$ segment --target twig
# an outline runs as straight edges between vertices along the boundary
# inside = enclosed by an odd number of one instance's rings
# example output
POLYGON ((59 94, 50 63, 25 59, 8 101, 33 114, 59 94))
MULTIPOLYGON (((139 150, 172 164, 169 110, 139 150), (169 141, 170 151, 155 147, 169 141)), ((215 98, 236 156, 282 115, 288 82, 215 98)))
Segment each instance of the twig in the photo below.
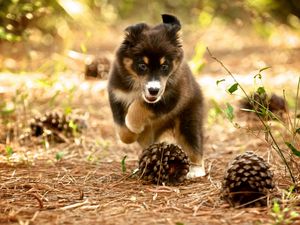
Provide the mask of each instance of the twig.
POLYGON ((82 206, 81 209, 86 210, 95 210, 101 207, 99 206, 101 205, 85 205, 87 206, 82 206))
MULTIPOLYGON (((260 121, 263 125, 267 132, 270 136, 272 140, 271 146, 272 146, 274 150, 278 153, 283 162, 287 168, 293 183, 296 184, 296 181, 292 171, 289 165, 278 144, 273 135, 273 134, 269 128, 269 127, 263 120, 259 115, 258 117, 260 121)), ((207 46, 207 50, 211 58, 213 59, 221 65, 221 67, 225 69, 226 71, 238 85, 239 86, 246 97, 248 101, 254 109, 254 103, 246 92, 245 90, 240 84, 235 77, 230 71, 219 59, 214 56, 213 56, 208 47, 207 46)))
POLYGON ((83 189, 79 188, 78 187, 79 195, 79 200, 83 200, 84 196, 84 192, 83 189))
POLYGON ((62 208, 59 209, 62 210, 64 210, 62 211, 73 209, 78 208, 85 205, 89 204, 89 200, 87 199, 83 202, 77 203, 62 207, 62 208))
POLYGON ((266 198, 267 198, 267 196, 263 196, 259 198, 258 198, 243 204, 236 207, 235 208, 237 209, 242 208, 255 202, 257 202, 266 198))
POLYGON ((101 206, 104 207, 105 207, 111 204, 112 203, 114 203, 124 199, 128 197, 126 196, 122 196, 124 197, 116 198, 113 200, 106 203, 101 206))
POLYGON ((43 201, 42 200, 37 194, 33 193, 28 193, 26 194, 33 197, 38 201, 39 205, 39 207, 41 210, 44 206, 43 205, 43 201))
POLYGON ((148 191, 158 193, 169 193, 173 192, 178 193, 179 191, 179 189, 165 186, 158 186, 158 187, 154 189, 151 188, 147 188, 148 191))
POLYGON ((28 220, 27 219, 24 223, 21 219, 18 219, 18 221, 19 225, 29 225, 30 221, 28 220))
POLYGON ((174 206, 170 206, 168 207, 164 207, 153 210, 153 212, 157 213, 158 212, 169 210, 175 210, 179 212, 183 211, 179 208, 174 206))
POLYGON ((242 212, 238 213, 231 218, 234 219, 239 217, 244 214, 245 214, 245 211, 240 211, 242 212))
POLYGON ((36 220, 36 219, 40 212, 41 211, 36 211, 30 220, 28 221, 33 222, 36 220))
POLYGON ((212 179, 211 174, 212 166, 214 161, 213 161, 211 162, 210 163, 208 167, 208 170, 207 175, 208 173, 208 178, 206 178, 210 181, 211 185, 215 187, 216 188, 218 188, 217 182, 216 184, 212 179))

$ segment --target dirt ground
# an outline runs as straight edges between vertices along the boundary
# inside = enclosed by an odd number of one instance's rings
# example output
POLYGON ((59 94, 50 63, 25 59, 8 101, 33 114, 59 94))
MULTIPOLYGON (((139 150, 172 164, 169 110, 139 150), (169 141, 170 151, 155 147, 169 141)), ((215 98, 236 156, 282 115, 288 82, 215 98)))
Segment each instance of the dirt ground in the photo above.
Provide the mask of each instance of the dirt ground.
MULTIPOLYGON (((108 104, 105 80, 84 80, 80 71, 76 74, 60 73, 49 87, 43 83, 44 74, 21 74, 17 75, 4 72, 0 75, 1 98, 15 104, 15 112, 2 117, 0 148, 0 224, 90 224, 94 223, 111 224, 261 224, 300 224, 299 216, 291 219, 291 212, 300 212, 300 194, 287 195, 287 191, 292 184, 288 174, 277 154, 268 143, 263 129, 259 122, 251 116, 241 113, 237 106, 242 93, 232 96, 226 93, 226 88, 233 82, 220 65, 205 54, 204 58, 206 66, 197 77, 206 97, 205 150, 205 164, 207 173, 205 177, 187 180, 177 186, 168 186, 149 184, 132 175, 132 171, 137 167, 137 161, 141 151, 139 145, 123 145, 116 137, 108 104), (228 164, 235 156, 250 149, 268 161, 275 176, 276 187, 268 197, 268 205, 264 207, 241 208, 233 208, 221 198, 222 182, 228 164), (21 143, 18 138, 30 118, 35 114, 53 110, 64 110, 71 107, 76 113, 88 115, 88 128, 75 138, 67 138, 64 143, 56 143, 40 138, 33 138, 21 143), (234 121, 238 127, 228 121, 216 106, 224 107, 226 102, 230 102, 235 108, 236 117, 234 121), (273 199, 278 199, 282 207, 289 210, 277 214, 272 212, 273 199), (126 171, 122 172, 121 161, 126 154, 126 171), (16 101, 21 95, 17 90, 26 94, 26 101, 16 101), (225 82, 217 86, 215 81, 226 78, 225 82), (11 147, 14 152, 8 155, 7 146, 11 147), (13 129, 13 135, 7 135, 13 129)), ((278 45, 256 40, 255 45, 250 44, 252 38, 245 35, 241 38, 230 30, 226 30, 227 39, 235 42, 237 46, 229 47, 220 37, 210 36, 210 31, 200 36, 214 54, 228 66, 248 91, 253 90, 253 77, 258 69, 271 64, 272 68, 263 78, 267 90, 281 94, 284 88, 289 98, 295 97, 297 81, 300 70, 298 61, 300 45, 290 46, 283 46, 284 40, 277 40, 278 45)), ((280 145, 287 151, 283 138, 288 138, 288 133, 283 125, 273 120, 270 124, 280 145)), ((299 162, 289 162, 295 166, 296 177, 299 182, 299 162)), ((188 35, 188 41, 194 41, 199 38, 195 35, 188 35)), ((188 45, 187 58, 191 55, 192 49, 188 45)))

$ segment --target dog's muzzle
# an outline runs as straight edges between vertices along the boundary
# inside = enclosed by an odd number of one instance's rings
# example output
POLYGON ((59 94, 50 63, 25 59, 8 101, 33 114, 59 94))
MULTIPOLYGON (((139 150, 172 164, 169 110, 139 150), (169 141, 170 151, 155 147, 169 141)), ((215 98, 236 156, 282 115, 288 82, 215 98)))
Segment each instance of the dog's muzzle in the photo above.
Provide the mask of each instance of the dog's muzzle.
POLYGON ((162 92, 162 87, 160 81, 150 81, 146 83, 143 95, 144 100, 148 103, 154 103, 158 102, 161 98, 162 92))

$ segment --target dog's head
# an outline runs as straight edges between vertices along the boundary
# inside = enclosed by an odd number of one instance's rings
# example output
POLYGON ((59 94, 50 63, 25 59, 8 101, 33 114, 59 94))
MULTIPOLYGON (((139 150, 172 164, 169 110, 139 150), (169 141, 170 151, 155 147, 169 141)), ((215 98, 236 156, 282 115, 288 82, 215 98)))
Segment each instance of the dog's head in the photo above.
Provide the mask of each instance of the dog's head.
POLYGON ((178 19, 171 15, 164 14, 162 17, 163 23, 153 27, 151 27, 144 23, 141 23, 127 27, 125 30, 126 36, 117 54, 119 63, 125 69, 126 75, 134 88, 140 90, 143 98, 148 103, 156 103, 162 98, 168 81, 171 82, 173 73, 174 73, 182 61, 183 55, 179 33, 181 25, 178 19))

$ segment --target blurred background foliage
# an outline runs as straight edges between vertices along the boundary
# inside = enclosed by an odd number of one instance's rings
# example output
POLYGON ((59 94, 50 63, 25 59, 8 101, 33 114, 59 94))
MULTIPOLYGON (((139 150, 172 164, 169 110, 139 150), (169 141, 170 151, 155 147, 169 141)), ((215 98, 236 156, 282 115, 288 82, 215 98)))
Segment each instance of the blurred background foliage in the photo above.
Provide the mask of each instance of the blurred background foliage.
MULTIPOLYGON (((194 25, 193 30, 207 27, 216 19, 233 26, 242 27, 246 26, 252 28, 263 37, 268 37, 278 24, 284 24, 294 29, 300 29, 300 0, 294 0, 183 0, 179 1, 169 0, 162 1, 114 0, 0 0, 0 49, 2 55, 9 54, 20 58, 20 52, 32 61, 36 59, 35 64, 39 64, 38 60, 41 56, 37 52, 46 52, 44 56, 49 56, 49 52, 62 54, 66 49, 73 49, 83 53, 97 51, 97 46, 101 47, 101 42, 110 38, 108 30, 124 28, 127 24, 140 21, 156 22, 160 20, 160 14, 165 12, 177 14, 184 23, 194 25)), ((201 43, 196 46, 195 58, 198 60, 204 53, 201 43)), ((111 50, 115 46, 102 46, 106 50, 111 50)), ((0 67, 10 67, 10 62, 4 65, 0 63, 0 67)), ((61 61, 60 57, 56 55, 54 61, 61 61)), ((200 69, 201 65, 196 66, 200 69)))

